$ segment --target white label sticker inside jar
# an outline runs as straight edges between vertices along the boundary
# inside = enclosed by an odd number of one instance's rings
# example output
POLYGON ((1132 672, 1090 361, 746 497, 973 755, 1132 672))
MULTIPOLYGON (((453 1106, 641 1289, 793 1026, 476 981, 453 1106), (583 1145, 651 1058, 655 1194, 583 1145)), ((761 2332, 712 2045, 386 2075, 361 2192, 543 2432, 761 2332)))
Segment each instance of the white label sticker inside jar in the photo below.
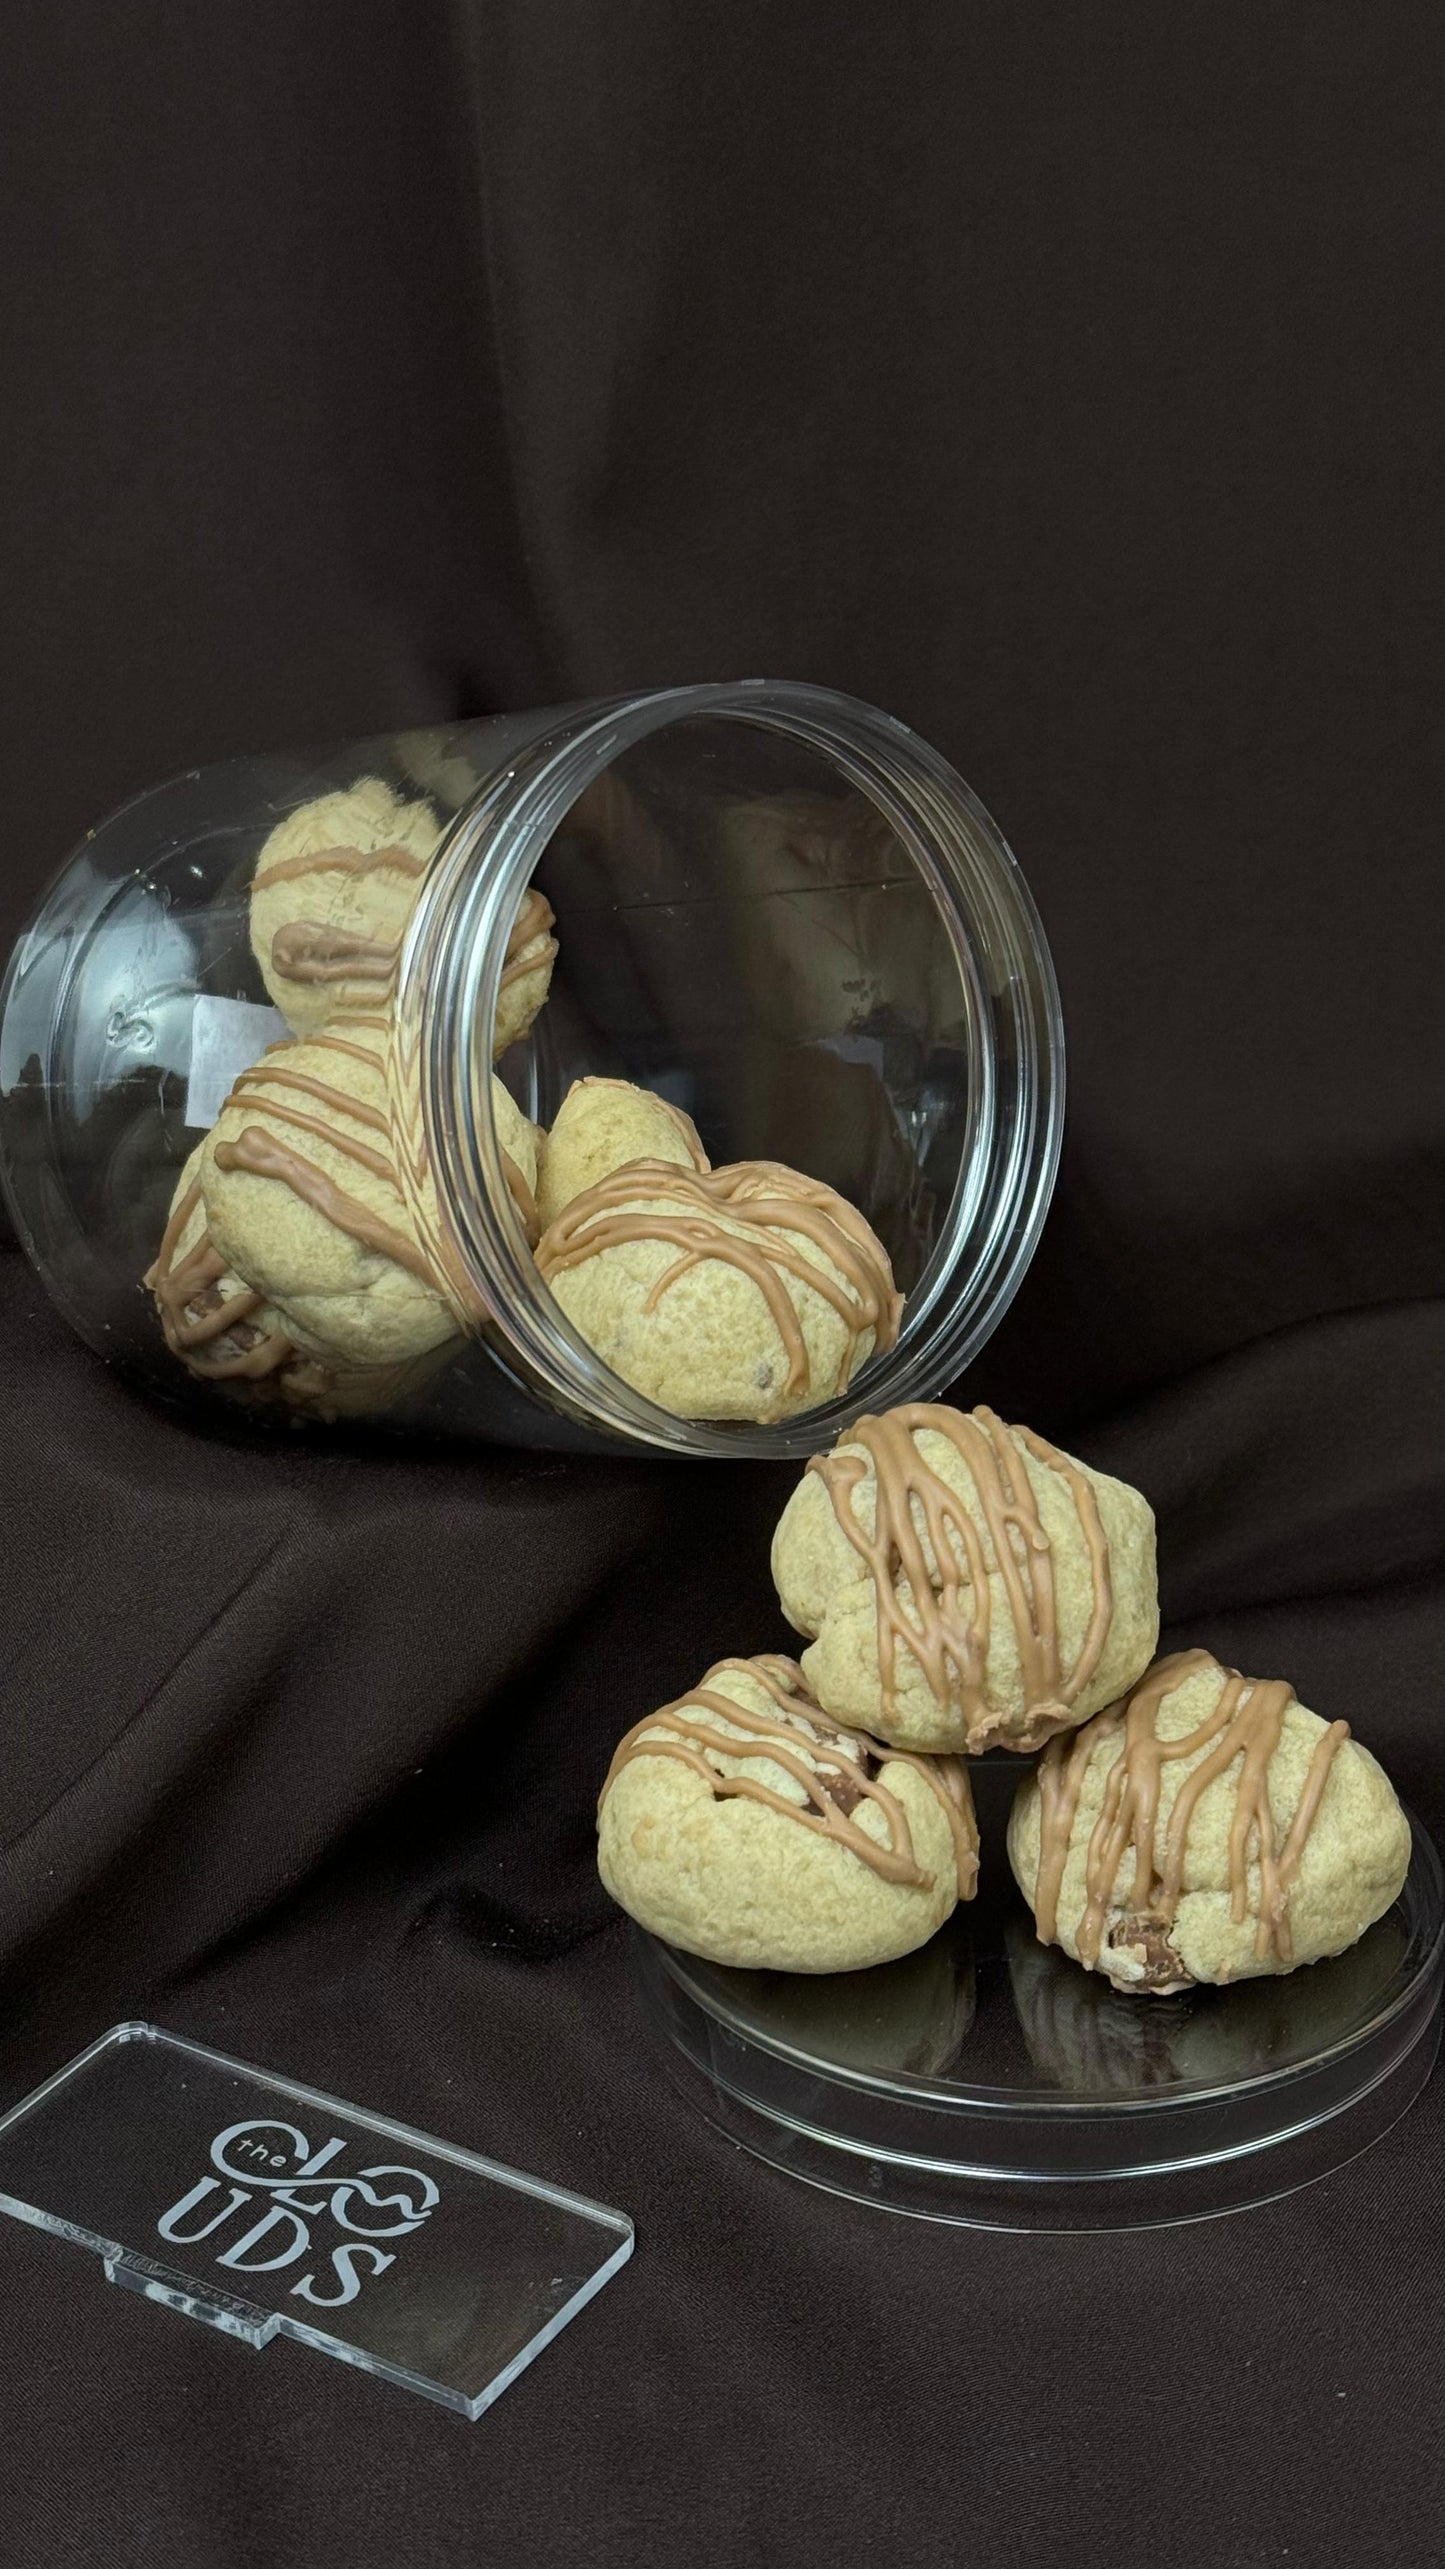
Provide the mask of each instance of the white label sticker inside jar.
POLYGON ((186 1126, 208 1130, 213 1125, 234 1082, 271 1044, 288 1039, 291 1031, 281 1013, 268 1005, 199 995, 194 1002, 185 1119, 186 1126))

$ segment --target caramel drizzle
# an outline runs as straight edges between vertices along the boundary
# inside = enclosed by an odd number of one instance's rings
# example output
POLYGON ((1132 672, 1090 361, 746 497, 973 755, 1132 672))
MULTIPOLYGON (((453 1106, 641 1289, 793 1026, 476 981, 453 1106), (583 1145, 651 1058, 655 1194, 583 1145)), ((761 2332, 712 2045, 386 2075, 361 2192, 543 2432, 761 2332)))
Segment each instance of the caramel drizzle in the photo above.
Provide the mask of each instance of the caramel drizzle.
MULTIPOLYGON (((392 1111, 392 1142, 404 1179, 406 1200, 413 1229, 431 1259, 434 1283, 462 1329, 474 1329, 488 1318, 488 1305, 475 1288, 445 1224, 433 1217, 436 1206, 414 1054, 405 1044, 395 1016, 379 1020, 388 1035, 386 1084, 392 1111)), ((522 1172, 503 1148, 504 1177, 521 1216, 530 1243, 537 1233, 535 1200, 522 1172)), ((362 1021, 354 1017, 329 1023, 362 1021)))
POLYGON ((260 1378, 282 1368, 297 1351, 283 1332, 267 1333, 253 1327, 250 1316, 263 1306, 263 1296, 247 1287, 227 1297, 218 1289, 227 1264, 204 1231, 178 1262, 176 1254, 183 1233, 202 1201, 199 1183, 193 1182, 172 1210, 156 1259, 143 1278, 156 1300, 167 1345, 194 1372, 206 1378, 260 1378))
POLYGON ((1095 1747, 1124 1733, 1124 1743, 1111 1768, 1086 1856, 1086 1903, 1076 1934, 1078 1959, 1091 1969, 1096 1963, 1119 1869, 1132 1849, 1134 1863, 1128 1908, 1145 1920, 1172 1925, 1180 1898, 1190 1823, 1202 1795, 1238 1758, 1240 1766, 1228 1848, 1231 1921, 1238 1926, 1247 1918, 1251 1841, 1261 1881, 1254 1954, 1289 1967, 1293 1951, 1288 1916, 1289 1893, 1340 1743, 1350 1734, 1345 1721, 1331 1722, 1315 1748, 1298 1805, 1282 1847, 1277 1848, 1267 1776, 1294 1693, 1287 1681, 1254 1682, 1221 1667, 1221 1693, 1213 1710, 1192 1732, 1172 1740, 1157 1737, 1157 1720, 1163 1700, 1194 1674, 1221 1666, 1207 1651, 1191 1650, 1157 1661, 1125 1704, 1101 1713, 1071 1740, 1055 1739, 1046 1750, 1038 1770, 1041 1833, 1035 1904, 1037 1933, 1043 1942, 1057 1941, 1057 1908, 1076 1810, 1095 1747), (1163 1766, 1207 1751, 1180 1785, 1169 1816, 1162 1864, 1156 1866, 1155 1847, 1163 1766))
MULTIPOLYGON (((402 1188, 391 1159, 339 1128, 332 1119, 323 1120, 270 1095, 258 1100, 250 1092, 262 1087, 279 1086, 306 1094, 331 1110, 331 1117, 344 1116, 390 1140, 391 1128, 385 1113, 274 1056, 289 1050, 284 1044, 240 1075, 220 1111, 250 1105, 324 1141, 328 1146, 356 1162, 401 1198, 402 1188)), ((374 1069, 379 1067, 372 1056, 366 1056, 374 1069)))
MULTIPOLYGON (((310 1134, 367 1169, 406 1205, 405 1188, 395 1166, 396 1133, 391 1119, 382 1111, 275 1058, 293 1049, 284 1043, 269 1048, 262 1060, 240 1076, 221 1110, 257 1101, 243 1092, 265 1085, 288 1087, 310 1095, 337 1115, 345 1116, 382 1136, 390 1148, 383 1155, 334 1125, 269 1095, 263 1102, 266 1115, 310 1134)), ((520 1214, 530 1243, 537 1233, 536 1197, 520 1167, 503 1147, 501 1152, 505 1180, 520 1214)), ((308 1039, 308 1050, 331 1049, 363 1062, 380 1077, 383 1070, 376 1054, 329 1033, 308 1039)), ((374 1021, 354 1016, 344 1021, 353 1024, 374 1021)), ((440 1291, 434 1269, 428 1280, 440 1291)))
MULTIPOLYGON (((338 1023, 374 1025, 384 1028, 390 1023, 386 1017, 357 1017, 343 1014, 327 1020, 324 1031, 308 1035, 305 1040, 311 1050, 330 1050, 364 1065, 375 1072, 379 1072, 381 1068, 378 1052, 335 1035, 334 1029, 338 1023)), ((268 1054, 289 1049, 294 1039, 289 1038, 266 1049, 268 1054)))
POLYGON ((303 984, 326 984, 353 980, 389 983, 395 970, 399 948, 397 941, 376 941, 344 928, 308 921, 295 921, 275 931, 271 942, 272 969, 282 977, 303 984))
MULTIPOLYGON (((339 1088, 295 1067, 289 1057, 298 1047, 292 1043, 283 1042, 272 1047, 239 1076, 221 1111, 236 1103, 244 1086, 278 1085, 299 1090, 357 1122, 384 1135, 390 1130, 385 1113, 339 1088)), ((307 1049, 342 1049, 380 1075, 378 1056, 356 1045, 330 1044, 325 1036, 307 1040, 307 1049)))
POLYGON ((283 881, 303 879, 311 874, 338 873, 360 877, 379 871, 390 871, 417 878, 426 872, 431 858, 417 855, 395 843, 367 853, 347 845, 279 860, 255 874, 252 891, 261 891, 283 881))
MULTIPOLYGON (((389 1125, 394 1148, 411 1182, 408 1200, 413 1225, 432 1253, 438 1289, 448 1300, 465 1328, 487 1317, 487 1306, 474 1287, 447 1231, 427 1218, 425 1204, 431 1169, 416 1079, 402 1064, 395 1022, 384 1020, 390 1032, 390 1092, 415 1103, 412 1115, 397 1114, 389 1125)), ((535 1189, 498 1137, 498 1148, 505 1182, 519 1216, 529 1248, 535 1244, 540 1228, 535 1189)))
MULTIPOLYGON (((439 1291, 432 1267, 419 1245, 334 1184, 325 1173, 261 1126, 249 1125, 234 1138, 214 1144, 215 1165, 227 1172, 236 1170, 286 1183, 298 1197, 367 1249, 389 1258, 412 1273, 433 1291, 439 1291)), ((336 1140, 329 1128, 324 1128, 328 1143, 336 1140)), ((358 1156, 361 1146, 351 1146, 351 1156, 358 1156)))
POLYGON ((885 1710, 895 1712, 898 1646, 911 1652, 938 1703, 958 1702, 976 1748, 1007 1730, 1011 1746, 1030 1748, 1070 1721, 1071 1709, 1098 1667, 1113 1612, 1109 1549, 1092 1484, 1081 1468, 1025 1427, 1015 1431, 1034 1458, 1062 1478, 1072 1495, 1092 1566, 1092 1607, 1077 1658, 1067 1675, 1061 1670, 1052 1549, 1030 1481, 1005 1424, 985 1406, 966 1416, 942 1405, 906 1404, 881 1416, 860 1418, 845 1440, 866 1450, 815 1457, 809 1465, 829 1490, 838 1526, 869 1572, 875 1590, 880 1674, 885 1710), (992 1545, 1016 1634, 1027 1719, 1021 1732, 992 1715, 985 1696, 992 1604, 983 1536, 961 1497, 927 1462, 915 1440, 925 1429, 947 1437, 966 1465, 992 1545), (870 1534, 851 1502, 871 1463, 875 1482, 874 1531, 870 1534), (900 1579, 912 1590, 911 1614, 898 1595, 900 1579))
POLYGON ((506 1183, 522 1222, 529 1246, 537 1240, 539 1221, 535 1192, 528 1183, 522 1170, 499 1141, 499 1148, 506 1183))
POLYGON ((817 1708, 796 1663, 777 1654, 750 1659, 728 1658, 710 1667, 700 1685, 635 1725, 618 1745, 602 1787, 599 1809, 622 1767, 642 1755, 672 1758, 703 1778, 716 1799, 739 1797, 754 1800, 844 1847, 889 1882, 930 1890, 936 1877, 919 1866, 904 1806, 878 1779, 878 1769, 890 1759, 908 1765, 928 1783, 949 1823, 961 1900, 971 1897, 976 1882, 978 1839, 965 1766, 956 1757, 926 1758, 885 1747, 869 1735, 840 1728, 817 1708), (710 1759, 768 1760, 780 1767, 807 1795, 807 1807, 795 1804, 755 1777, 722 1773, 710 1759), (775 1713, 759 1713, 714 1690, 711 1682, 728 1671, 750 1677, 772 1698, 775 1713), (860 1827, 850 1815, 866 1799, 879 1808, 888 1828, 886 1844, 860 1827))
MULTIPOLYGON (((378 940, 339 925, 297 919, 276 930, 271 941, 271 967, 280 977, 309 986, 359 982, 388 986, 395 976, 402 940, 378 940)), ((528 889, 509 935, 499 989, 505 990, 553 961, 559 949, 551 931, 555 916, 540 890, 528 889), (541 940, 535 954, 523 950, 541 940)), ((355 850, 336 850, 317 858, 286 860, 256 877, 254 888, 261 889, 281 880, 320 871, 370 872, 383 863, 387 870, 424 872, 427 860, 409 859, 403 864, 404 850, 380 850, 375 858, 361 859, 355 850)))
POLYGON ((783 1280, 785 1274, 812 1288, 842 1318, 848 1333, 842 1379, 848 1378, 862 1335, 871 1328, 877 1353, 895 1344, 902 1307, 885 1250, 861 1215, 833 1190, 777 1163, 753 1160, 710 1172, 687 1171, 672 1163, 645 1159, 629 1163, 581 1193, 555 1218, 537 1246, 537 1264, 547 1282, 611 1248, 634 1240, 672 1244, 683 1253, 654 1281, 641 1307, 650 1314, 673 1283, 711 1259, 731 1265, 757 1285, 782 1340, 789 1370, 777 1401, 764 1417, 777 1417, 783 1401, 809 1386, 810 1370, 806 1338, 783 1280), (816 1265, 779 1232, 799 1233, 822 1251, 838 1275, 816 1265), (655 1209, 640 1209, 637 1200, 653 1194, 668 1201, 655 1209), (745 1229, 730 1230, 720 1214, 745 1229))

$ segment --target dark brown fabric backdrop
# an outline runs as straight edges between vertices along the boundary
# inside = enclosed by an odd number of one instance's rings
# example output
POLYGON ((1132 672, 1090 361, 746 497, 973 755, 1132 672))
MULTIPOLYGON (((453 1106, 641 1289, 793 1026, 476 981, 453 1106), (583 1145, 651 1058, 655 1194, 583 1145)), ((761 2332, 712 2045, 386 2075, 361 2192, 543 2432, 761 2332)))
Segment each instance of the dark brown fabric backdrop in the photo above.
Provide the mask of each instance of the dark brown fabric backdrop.
MULTIPOLYGON (((917 724, 970 777, 1014 843, 1043 909, 1066 994, 1073 1080, 1064 1177, 1035 1271, 968 1387, 1142 1483, 1159 1509, 1166 1624, 1354 1720, 1440 1832, 1441 1078, 1437 1051, 1438 163, 1435 11, 1385 0, 1037 0, 465 0, 12 2, 6 21, 2 929, 7 938, 76 834, 127 793, 202 758, 654 681, 766 672, 850 687, 917 724)), ((5 2222, 0 2560, 55 2569, 712 2564, 1393 2564, 1434 2559, 1438 2529, 1439 2088, 1366 2160, 1271 2210, 1171 2234, 1042 2240, 884 2224, 753 2167, 673 2103, 633 2032, 618 1929, 591 1871, 590 1804, 610 1739, 719 1650, 776 1642, 765 1541, 786 1484, 770 1473, 208 1442, 136 1401, 70 1339, 16 1254, 0 1256, 3 2102, 116 2017, 142 2013, 616 2202, 639 2222, 633 2267, 477 2429, 287 2346, 261 2359, 106 2288, 95 2266, 5 2222)))

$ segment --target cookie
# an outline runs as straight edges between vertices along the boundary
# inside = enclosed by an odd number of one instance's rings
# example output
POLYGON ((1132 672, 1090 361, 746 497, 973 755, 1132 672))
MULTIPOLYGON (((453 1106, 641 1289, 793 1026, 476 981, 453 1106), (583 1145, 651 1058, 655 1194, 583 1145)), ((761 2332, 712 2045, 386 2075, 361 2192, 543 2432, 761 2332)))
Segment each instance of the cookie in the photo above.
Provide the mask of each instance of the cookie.
POLYGON ((498 997, 492 1045, 493 1060, 528 1033, 547 997, 558 948, 553 932, 554 914, 544 895, 533 885, 523 897, 510 932, 498 997))
POLYGON ((771 1553, 775 1583, 787 1620, 812 1641, 801 1662, 816 1696, 834 1717, 916 1751, 1030 1749, 1115 1699, 1147 1667, 1159 1636, 1154 1519, 1140 1494, 980 1407, 968 1415, 942 1405, 912 1404, 856 1422, 829 1455, 814 1457, 778 1524, 771 1553))
MULTIPOLYGON (((389 1022, 385 1011, 344 1013, 309 1041, 275 1047, 239 1078, 201 1152, 200 1183, 213 1250, 277 1311, 297 1345, 326 1360, 362 1367, 410 1362, 451 1337, 476 1317, 425 1167, 414 1166, 408 1189, 397 1163, 397 1133, 388 1086, 389 1022)), ((492 1098, 505 1148, 511 1135, 513 1189, 525 1215, 536 1176, 532 1129, 495 1079, 492 1098)))
POLYGON ((200 1182, 203 1145, 196 1146, 182 1172, 158 1255, 143 1280, 154 1297, 168 1347, 192 1375, 250 1404, 274 1406, 324 1421, 376 1414, 417 1393, 450 1351, 446 1344, 407 1364, 348 1368, 301 1349, 279 1312, 229 1267, 210 1239, 200 1182))
POLYGON ((1350 1947, 1399 1895, 1410 1859, 1410 1828, 1386 1775, 1340 1720, 1328 1723, 1299 1704, 1287 1682, 1245 1679, 1198 1649, 1160 1660, 1124 1702, 1096 1716, 1073 1738, 1054 1740, 1015 1798, 1007 1840, 1015 1876, 1034 1913, 1037 1935, 1129 1992, 1151 1994, 1287 1971, 1350 1947))
MULTIPOLYGON (((319 1032, 337 1013, 382 1004, 393 985, 401 945, 422 878, 441 837, 442 825, 429 802, 402 800, 381 779, 371 778, 346 791, 328 794, 302 805, 273 830, 261 849, 251 889, 250 937, 269 995, 298 1035, 319 1032)), ((550 906, 540 891, 530 887, 517 910, 504 961, 493 1039, 493 1059, 528 1031, 548 992, 557 949, 550 906)))
POLYGON ((199 1180, 204 1145, 198 1145, 186 1162, 177 1185, 157 1258, 142 1279, 155 1300, 165 1339, 172 1353, 198 1378, 219 1383, 258 1384, 294 1365, 298 1352, 277 1312, 231 1268, 210 1240, 199 1180))
POLYGON ((428 802, 400 800, 380 778, 368 778, 349 790, 326 794, 300 806, 270 833, 258 857, 250 901, 250 938, 269 996, 298 1035, 318 1032, 338 1011, 375 1006, 392 983, 400 945, 423 876, 440 837, 440 823, 428 802))
POLYGON ((691 1120, 679 1109, 653 1093, 618 1079, 590 1077, 577 1080, 567 1092, 542 1146, 537 1198, 539 1221, 544 1229, 577 1197, 630 1162, 643 1160, 668 1162, 705 1174, 711 1167, 691 1120))
POLYGON ((819 1711, 792 1661, 768 1656, 720 1661, 692 1691, 638 1723, 618 1745, 599 1803, 599 1870, 609 1892, 639 1923, 673 1945, 719 1963, 797 1972, 849 1971, 891 1959, 921 1946, 975 1885, 977 1837, 966 1773, 960 1762, 893 1756, 875 1741, 843 1730, 819 1711))
POLYGON ((901 1308, 886 1252, 860 1214, 833 1190, 776 1163, 755 1160, 704 1173, 655 1160, 632 1163, 577 1196, 541 1235, 537 1264, 574 1328, 616 1373, 663 1408, 682 1417, 772 1422, 838 1394, 872 1353, 895 1344, 901 1308))

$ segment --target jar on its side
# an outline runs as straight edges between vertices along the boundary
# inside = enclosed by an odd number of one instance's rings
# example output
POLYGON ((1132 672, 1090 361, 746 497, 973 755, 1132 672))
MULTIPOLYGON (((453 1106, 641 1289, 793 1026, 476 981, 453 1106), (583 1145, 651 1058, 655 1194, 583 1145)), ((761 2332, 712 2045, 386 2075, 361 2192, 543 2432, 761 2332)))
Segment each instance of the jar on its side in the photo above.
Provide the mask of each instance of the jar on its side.
MULTIPOLYGON (((164 1398, 294 1424, 307 1410, 269 1394, 264 1373, 208 1383, 176 1359, 145 1286, 188 1166, 236 1079, 271 1045, 305 1034, 291 985, 263 973, 251 908, 259 855, 308 806, 345 814, 372 796, 410 848, 406 917, 368 950, 379 991, 358 1018, 384 1014, 395 1153, 417 1238, 429 1241, 456 1325, 423 1364, 397 1368, 384 1400, 351 1404, 395 1427, 537 1446, 790 1458, 816 1452, 861 1410, 932 1397, 957 1378, 1003 1314, 1031 1258, 1054 1184, 1063 1112, 1063 1041, 1057 989, 1040 922, 1014 859, 976 798, 940 757, 897 721, 830 690, 760 681, 684 688, 371 740, 318 758, 255 757, 192 773, 135 800, 86 838, 16 947, 0 1004, 0 1165, 19 1234, 58 1305, 91 1346, 164 1398), (766 1421, 686 1418, 658 1406, 605 1364, 573 1327, 532 1252, 491 1075, 495 1036, 518 973, 516 923, 529 886, 556 947, 545 1005, 496 1065, 514 1105, 545 1129, 578 1078, 625 1079, 690 1117, 713 1165, 775 1161, 838 1190, 883 1241, 905 1302, 898 1337, 831 1398, 766 1421)), ((294 970, 317 983, 342 968, 314 938, 294 970)))

